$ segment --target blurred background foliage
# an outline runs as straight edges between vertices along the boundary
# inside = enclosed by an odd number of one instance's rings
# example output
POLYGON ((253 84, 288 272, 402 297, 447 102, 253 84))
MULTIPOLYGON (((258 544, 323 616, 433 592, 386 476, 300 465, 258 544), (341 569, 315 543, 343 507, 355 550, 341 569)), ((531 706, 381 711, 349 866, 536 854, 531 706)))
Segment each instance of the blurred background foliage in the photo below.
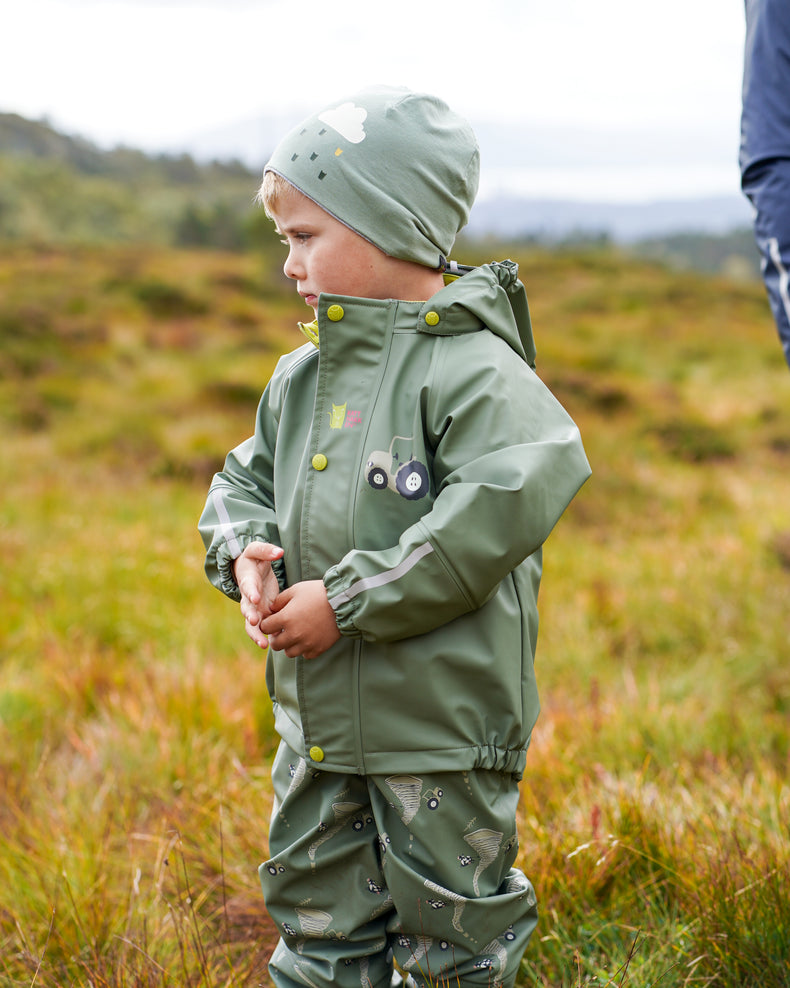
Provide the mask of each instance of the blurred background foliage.
POLYGON ((128 243, 185 246, 209 246, 235 250, 253 246, 266 247, 270 225, 261 210, 251 209, 260 178, 240 162, 199 164, 188 155, 147 155, 140 151, 122 147, 103 151, 87 140, 62 134, 40 121, 32 121, 13 114, 0 114, 0 241, 60 245, 128 243))
MULTIPOLYGON (((251 208, 261 176, 240 161, 198 162, 189 155, 150 155, 124 146, 104 151, 85 139, 57 132, 45 121, 32 121, 14 114, 0 113, 0 242, 75 245, 130 243, 242 250, 252 248, 270 253, 277 246, 270 236, 271 225, 262 210, 251 208)), ((629 243, 629 253, 678 267, 728 275, 738 278, 757 278, 759 262, 752 231, 744 227, 714 236, 686 231, 629 243)), ((518 241, 525 246, 612 246, 608 233, 570 233, 560 242, 525 233, 518 241)))
MULTIPOLYGON (((0 984, 136 987, 260 985, 275 936, 256 883, 272 800, 267 766, 276 742, 263 672, 265 656, 245 638, 237 609, 206 583, 196 525, 211 477, 230 448, 251 433, 257 401, 279 355, 304 341, 295 323, 306 311, 281 272, 283 250, 261 210, 252 207, 258 178, 237 164, 198 165, 189 158, 152 158, 124 148, 106 153, 37 124, 4 117, 0 130, 0 792, 0 984)), ((531 748, 519 817, 520 861, 537 888, 542 918, 519 977, 519 986, 786 988, 790 981, 790 663, 790 501, 790 383, 760 281, 730 267, 715 275, 600 243, 545 245, 464 241, 454 255, 471 264, 509 255, 519 262, 536 330, 539 372, 580 426, 594 472, 546 544, 538 665, 543 707, 531 748)), ((733 244, 719 245, 718 257, 732 257, 733 244)))

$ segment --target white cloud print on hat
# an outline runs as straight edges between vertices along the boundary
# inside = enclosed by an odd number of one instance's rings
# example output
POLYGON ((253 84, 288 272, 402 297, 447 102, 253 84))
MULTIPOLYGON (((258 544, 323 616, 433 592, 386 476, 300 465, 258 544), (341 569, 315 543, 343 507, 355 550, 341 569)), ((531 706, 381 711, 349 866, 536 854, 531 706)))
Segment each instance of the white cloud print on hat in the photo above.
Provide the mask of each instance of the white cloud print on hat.
POLYGON ((336 108, 326 110, 318 115, 318 119, 336 131, 345 139, 353 144, 361 143, 366 137, 364 122, 367 116, 367 111, 362 107, 356 105, 352 102, 346 102, 336 108))

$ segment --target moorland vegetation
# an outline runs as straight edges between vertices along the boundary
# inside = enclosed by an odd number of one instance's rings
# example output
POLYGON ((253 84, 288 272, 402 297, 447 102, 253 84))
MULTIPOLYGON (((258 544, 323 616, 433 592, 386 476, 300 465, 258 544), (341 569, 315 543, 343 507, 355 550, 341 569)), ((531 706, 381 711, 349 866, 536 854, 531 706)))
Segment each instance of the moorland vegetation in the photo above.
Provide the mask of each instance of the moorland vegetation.
MULTIPOLYGON (((0 984, 47 986, 245 986, 263 983, 274 935, 257 886, 272 800, 268 771, 276 741, 263 674, 265 658, 245 637, 236 608, 206 583, 196 525, 209 479, 230 447, 248 435, 260 393, 280 352, 299 344, 300 307, 279 271, 278 245, 175 246, 167 237, 101 244, 7 237, 0 261, 0 532, 0 984)), ((531 749, 519 820, 520 861, 538 890, 542 918, 520 973, 519 986, 785 988, 790 982, 790 663, 790 504, 790 382, 760 283, 673 270, 605 248, 553 250, 466 242, 456 256, 475 264, 496 253, 518 259, 531 302, 540 373, 580 424, 594 473, 546 545, 538 671, 543 708, 531 749)))

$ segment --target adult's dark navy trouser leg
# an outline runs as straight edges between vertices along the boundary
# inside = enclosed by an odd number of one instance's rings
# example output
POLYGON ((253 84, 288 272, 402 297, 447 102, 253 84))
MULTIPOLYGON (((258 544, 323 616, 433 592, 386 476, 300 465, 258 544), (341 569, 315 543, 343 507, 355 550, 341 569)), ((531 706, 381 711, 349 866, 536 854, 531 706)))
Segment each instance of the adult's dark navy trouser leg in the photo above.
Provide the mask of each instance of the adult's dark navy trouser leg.
POLYGON ((749 168, 743 178, 743 190, 755 208, 755 238, 761 254, 761 269, 774 319, 787 362, 790 367, 790 158, 774 158, 762 162, 749 168))

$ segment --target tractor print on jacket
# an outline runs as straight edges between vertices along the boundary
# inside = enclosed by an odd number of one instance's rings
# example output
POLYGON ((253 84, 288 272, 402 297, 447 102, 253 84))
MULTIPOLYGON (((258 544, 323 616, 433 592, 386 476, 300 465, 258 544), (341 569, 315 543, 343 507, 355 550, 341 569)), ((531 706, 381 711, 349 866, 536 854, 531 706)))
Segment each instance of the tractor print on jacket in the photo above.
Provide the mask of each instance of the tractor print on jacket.
POLYGON ((413 444, 413 437, 394 436, 387 451, 375 450, 369 454, 365 468, 365 479, 374 490, 388 489, 409 500, 418 500, 427 494, 429 487, 429 479, 427 467, 414 457, 412 445, 396 447, 396 443, 413 444))

